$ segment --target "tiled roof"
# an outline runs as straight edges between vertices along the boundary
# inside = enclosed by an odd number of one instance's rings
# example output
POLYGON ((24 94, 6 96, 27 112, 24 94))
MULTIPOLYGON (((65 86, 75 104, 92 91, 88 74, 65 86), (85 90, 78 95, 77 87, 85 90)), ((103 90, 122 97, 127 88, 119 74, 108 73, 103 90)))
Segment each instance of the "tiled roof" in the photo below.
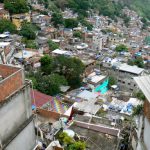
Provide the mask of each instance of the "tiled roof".
POLYGON ((31 90, 31 92, 32 104, 35 105, 36 105, 36 107, 41 107, 46 103, 52 100, 52 97, 42 93, 36 90, 31 90), (35 100, 35 104, 34 103, 34 98, 35 100))
POLYGON ((69 106, 62 103, 61 100, 60 100, 55 97, 50 96, 42 93, 36 90, 31 90, 32 104, 33 105, 34 105, 39 108, 45 108, 45 106, 47 110, 49 106, 50 108, 50 110, 54 112, 56 112, 62 114, 66 112, 68 110, 69 106), (35 105, 34 102, 34 98, 35 100, 35 105))

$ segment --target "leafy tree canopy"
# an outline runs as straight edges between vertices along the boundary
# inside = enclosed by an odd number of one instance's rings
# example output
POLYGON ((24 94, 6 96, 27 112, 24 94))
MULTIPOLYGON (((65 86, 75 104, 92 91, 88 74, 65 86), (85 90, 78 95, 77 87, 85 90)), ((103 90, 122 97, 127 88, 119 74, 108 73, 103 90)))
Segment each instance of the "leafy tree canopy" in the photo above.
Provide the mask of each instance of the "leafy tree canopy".
POLYGON ((78 31, 75 31, 73 34, 74 37, 79 38, 81 39, 82 37, 82 32, 78 31))
POLYGON ((85 150, 86 146, 84 142, 79 141, 77 142, 72 143, 74 144, 69 145, 68 150, 85 150))
POLYGON ((91 31, 93 27, 93 25, 89 22, 82 16, 80 16, 79 15, 78 20, 83 26, 87 27, 87 29, 91 31))
POLYGON ((109 89, 113 84, 114 86, 117 82, 115 78, 116 77, 110 76, 109 77, 109 89))
POLYGON ((36 33, 35 33, 37 29, 36 28, 33 24, 27 22, 23 22, 20 32, 20 36, 21 35, 26 38, 30 40, 34 40, 36 37, 36 33))
POLYGON ((133 113, 132 114, 133 116, 137 116, 141 114, 143 110, 143 105, 137 105, 137 106, 133 108, 133 113))
POLYGON ((74 28, 78 26, 78 22, 77 19, 73 19, 69 18, 71 19, 66 19, 64 20, 64 24, 66 28, 74 28))
POLYGON ((67 150, 85 150, 86 146, 84 142, 79 141, 75 142, 77 141, 73 141, 75 140, 69 136, 68 135, 67 133, 63 132, 62 132, 58 135, 58 139, 63 146, 64 144, 64 149, 67 150))
POLYGON ((4 5, 5 9, 9 10, 10 13, 13 14, 25 13, 29 11, 29 6, 28 8, 27 0, 4 0, 4 5))
POLYGON ((50 95, 52 95, 52 96, 57 94, 60 93, 60 86, 62 85, 66 85, 68 84, 64 76, 62 76, 58 74, 43 75, 41 72, 36 72, 38 73, 34 73, 30 76, 27 77, 32 80, 35 90, 36 89, 43 93, 50 95))
POLYGON ((35 40, 28 40, 25 38, 23 38, 22 41, 22 43, 24 43, 26 48, 38 49, 37 42, 36 44, 35 40))
POLYGON ((37 89, 42 92, 49 95, 53 95, 52 96, 57 94, 60 93, 60 86, 64 84, 67 84, 67 82, 65 78, 64 77, 57 74, 53 74, 46 76, 42 76, 42 77, 38 82, 38 84, 37 89))
POLYGON ((5 19, 1 19, 3 20, 0 20, 0 33, 2 33, 8 31, 11 33, 16 33, 16 26, 14 24, 13 25, 11 21, 5 19))
POLYGON ((52 19, 51 20, 53 23, 55 27, 59 27, 59 26, 64 24, 64 22, 62 14, 58 12, 54 12, 52 15, 52 19))
POLYGON ((52 51, 59 48, 59 45, 51 40, 48 41, 49 49, 52 51))
POLYGON ((82 62, 78 59, 76 58, 72 58, 63 56, 60 56, 56 57, 56 63, 54 63, 58 65, 56 67, 59 71, 59 73, 65 76, 67 80, 69 85, 75 88, 76 87, 80 86, 81 80, 81 78, 80 77, 84 70, 84 66, 82 62))
POLYGON ((131 65, 136 65, 141 68, 144 68, 145 65, 144 64, 143 58, 141 57, 137 57, 137 58, 130 60, 128 60, 128 64, 131 65))
POLYGON ((121 44, 117 46, 115 50, 118 52, 127 51, 128 51, 128 49, 126 45, 122 44, 121 44))
POLYGON ((139 99, 144 101, 146 98, 142 91, 137 91, 139 92, 134 93, 134 96, 139 99))
POLYGON ((54 72, 56 72, 60 75, 63 75, 66 79, 67 80, 69 85, 74 88, 80 86, 81 82, 81 75, 84 71, 84 66, 82 62, 78 59, 76 58, 72 58, 64 56, 58 56, 53 59, 53 58, 47 55, 46 55, 42 58, 41 59, 41 69, 44 74, 48 75, 54 72))
POLYGON ((41 61, 41 71, 45 73, 47 75, 51 74, 51 73, 53 69, 53 62, 54 62, 53 58, 48 55, 45 55, 45 56, 41 58, 40 63, 41 61))

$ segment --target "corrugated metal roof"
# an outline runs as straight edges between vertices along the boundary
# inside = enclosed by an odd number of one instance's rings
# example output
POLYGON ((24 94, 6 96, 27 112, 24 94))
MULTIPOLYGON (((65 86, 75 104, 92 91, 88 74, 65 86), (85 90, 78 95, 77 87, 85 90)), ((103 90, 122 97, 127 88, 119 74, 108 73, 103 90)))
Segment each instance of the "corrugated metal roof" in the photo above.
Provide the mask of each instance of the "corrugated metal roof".
POLYGON ((131 73, 136 74, 137 74, 137 75, 142 73, 144 70, 143 68, 140 68, 136 66, 131 66, 127 64, 122 64, 119 66, 119 70, 131 73))
POLYGON ((134 77, 134 79, 137 84, 146 97, 149 102, 150 102, 150 75, 146 76, 136 77, 134 77))

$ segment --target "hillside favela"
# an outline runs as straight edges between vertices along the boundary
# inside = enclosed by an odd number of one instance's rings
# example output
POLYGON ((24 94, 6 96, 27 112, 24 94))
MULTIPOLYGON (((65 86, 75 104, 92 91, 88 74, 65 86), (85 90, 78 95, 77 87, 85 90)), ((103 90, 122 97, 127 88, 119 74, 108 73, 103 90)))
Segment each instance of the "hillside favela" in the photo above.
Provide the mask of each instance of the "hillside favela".
POLYGON ((150 0, 0 0, 0 150, 150 150, 150 0))

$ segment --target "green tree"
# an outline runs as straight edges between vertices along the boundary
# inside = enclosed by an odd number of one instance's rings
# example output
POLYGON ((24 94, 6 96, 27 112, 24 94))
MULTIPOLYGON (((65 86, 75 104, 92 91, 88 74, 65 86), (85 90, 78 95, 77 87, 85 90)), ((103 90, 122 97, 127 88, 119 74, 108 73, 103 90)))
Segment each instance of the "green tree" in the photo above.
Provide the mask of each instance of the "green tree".
POLYGON ((144 42, 145 44, 150 45, 150 36, 146 36, 144 40, 144 42))
POLYGON ((128 65, 129 65, 133 66, 134 64, 134 60, 129 59, 128 61, 128 65))
POLYGON ((64 24, 64 22, 62 14, 58 12, 54 12, 52 15, 52 17, 51 21, 52 21, 54 26, 56 27, 60 27, 59 26, 64 24))
POLYGON ((109 77, 109 85, 108 83, 109 89, 113 84, 114 86, 117 82, 115 78, 116 77, 110 76, 109 77))
POLYGON ((72 9, 72 11, 73 9, 75 13, 76 11, 79 15, 82 14, 82 15, 87 17, 88 14, 87 11, 90 7, 90 1, 86 0, 68 0, 68 7, 72 9))
POLYGON ((65 19, 64 22, 65 27, 68 28, 74 28, 78 26, 78 22, 77 19, 76 19, 68 18, 70 19, 65 19))
POLYGON ((57 58, 56 56, 56 60, 55 62, 57 70, 59 70, 59 74, 60 74, 64 75, 68 82, 68 84, 74 88, 80 86, 81 82, 81 75, 84 71, 84 66, 82 62, 78 59, 77 58, 73 58, 62 56, 58 56, 57 58))
POLYGON ((8 31, 11 33, 16 33, 16 26, 14 24, 13 25, 11 21, 5 19, 1 19, 3 20, 0 20, 0 33, 2 33, 8 31))
POLYGON ((128 28, 129 25, 129 21, 130 23, 131 18, 124 14, 120 17, 123 19, 124 23, 128 28))
POLYGON ((132 114, 133 116, 137 116, 141 114, 142 114, 143 110, 143 105, 137 105, 137 106, 133 108, 133 113, 132 114))
POLYGON ((128 49, 126 45, 122 44, 121 44, 117 46, 115 50, 118 52, 127 51, 128 51, 128 49))
POLYGON ((29 11, 29 9, 28 5, 27 0, 4 0, 4 5, 5 9, 6 9, 12 14, 14 14, 25 13, 29 11))
POLYGON ((142 91, 138 91, 137 93, 134 93, 134 96, 139 99, 144 101, 146 98, 142 91))
POLYGON ((134 60, 134 64, 141 68, 144 68, 144 62, 142 57, 138 57, 134 60))
POLYGON ((136 57, 136 58, 131 60, 131 59, 128 60, 128 64, 132 66, 135 65, 136 65, 141 68, 144 68, 145 65, 144 64, 143 58, 141 57, 136 57))
POLYGON ((84 18, 81 16, 82 17, 78 17, 78 21, 84 26, 87 27, 88 30, 91 31, 93 27, 93 25, 84 18))
POLYGON ((73 143, 73 139, 69 136, 68 135, 67 133, 63 132, 62 132, 58 135, 58 139, 61 144, 65 144, 68 145, 72 143, 73 143))
POLYGON ((75 31, 73 34, 74 37, 79 38, 81 39, 82 37, 82 32, 80 31, 75 31))
POLYGON ((59 45, 51 40, 48 40, 49 49, 52 51, 58 49, 59 47, 59 45))
POLYGON ((22 43, 24 43, 26 48, 28 48, 37 49, 38 47, 36 42, 34 41, 36 40, 28 40, 25 38, 23 38, 22 41, 22 43))
POLYGON ((39 79, 39 77, 36 77, 37 83, 38 83, 36 88, 43 93, 50 95, 52 95, 52 96, 57 94, 60 93, 60 86, 63 85, 67 85, 67 82, 65 78, 64 77, 57 74, 52 74, 50 75, 41 75, 39 79))
POLYGON ((22 25, 20 32, 20 36, 21 35, 25 38, 29 40, 34 40, 36 37, 36 28, 33 24, 26 22, 25 21, 22 25))
POLYGON ((79 141, 77 142, 72 143, 74 144, 70 144, 67 150, 85 150, 86 148, 86 146, 84 142, 79 141))
POLYGON ((75 141, 74 140, 72 137, 68 136, 68 134, 64 132, 62 132, 58 135, 58 139, 61 144, 64 145, 64 149, 67 150, 85 150, 86 147, 84 142, 78 141, 77 142, 75 141))
POLYGON ((41 71, 45 73, 43 74, 50 75, 53 69, 53 65, 54 61, 53 58, 48 55, 46 55, 42 57, 40 61, 41 63, 41 71))

